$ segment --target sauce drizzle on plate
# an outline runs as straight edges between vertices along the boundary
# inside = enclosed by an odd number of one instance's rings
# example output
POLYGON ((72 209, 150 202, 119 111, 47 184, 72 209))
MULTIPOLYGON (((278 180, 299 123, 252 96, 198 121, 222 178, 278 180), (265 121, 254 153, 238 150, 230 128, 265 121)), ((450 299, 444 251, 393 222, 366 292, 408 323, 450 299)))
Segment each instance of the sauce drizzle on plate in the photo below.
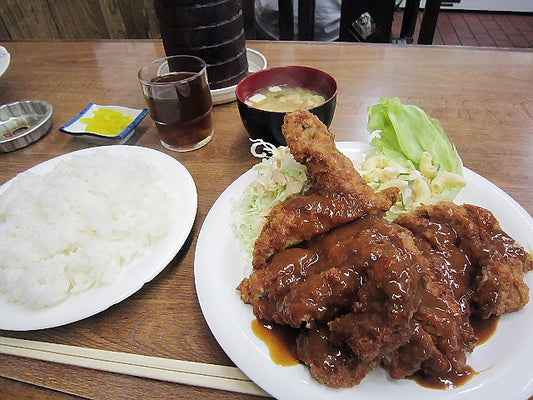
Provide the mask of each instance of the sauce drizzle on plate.
POLYGON ((269 349, 271 358, 276 364, 283 366, 291 366, 299 364, 298 360, 293 349, 297 331, 283 326, 254 319, 252 322, 252 329, 255 335, 265 343, 269 349))
MULTIPOLYGON (((251 324, 253 333, 266 344, 270 352, 271 359, 277 364, 283 366, 291 366, 300 364, 295 354, 294 345, 297 334, 297 330, 286 327, 273 323, 254 319, 251 324)), ((449 373, 441 376, 426 376, 419 372, 410 378, 423 387, 434 389, 449 389, 462 386, 478 373, 472 368, 468 366, 465 371, 459 372, 451 370, 449 373)), ((484 343, 495 333, 498 324, 499 318, 493 316, 487 319, 475 318, 471 318, 471 323, 474 329, 477 339, 477 345, 484 343)))

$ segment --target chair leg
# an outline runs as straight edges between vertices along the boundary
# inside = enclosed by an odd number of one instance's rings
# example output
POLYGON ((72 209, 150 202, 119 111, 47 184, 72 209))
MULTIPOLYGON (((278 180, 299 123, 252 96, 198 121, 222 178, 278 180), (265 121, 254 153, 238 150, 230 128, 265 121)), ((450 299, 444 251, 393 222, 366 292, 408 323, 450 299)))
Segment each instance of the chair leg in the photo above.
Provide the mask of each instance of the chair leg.
POLYGON ((242 9, 244 22, 245 36, 247 40, 253 39, 257 39, 256 34, 255 23, 255 19, 254 0, 242 0, 242 9))
POLYGON ((279 22, 279 40, 294 40, 294 16, 293 5, 292 0, 278 0, 279 22))
POLYGON ((298 40, 306 40, 310 41, 314 40, 314 34, 315 12, 316 4, 315 0, 298 0, 298 40))
POLYGON ((428 45, 432 44, 435 30, 442 0, 427 0, 425 6, 418 39, 418 44, 423 44, 428 45))
POLYGON ((408 43, 412 43, 413 39, 419 11, 420 5, 420 0, 406 0, 406 4, 404 10, 400 34, 400 38, 404 39, 408 43))

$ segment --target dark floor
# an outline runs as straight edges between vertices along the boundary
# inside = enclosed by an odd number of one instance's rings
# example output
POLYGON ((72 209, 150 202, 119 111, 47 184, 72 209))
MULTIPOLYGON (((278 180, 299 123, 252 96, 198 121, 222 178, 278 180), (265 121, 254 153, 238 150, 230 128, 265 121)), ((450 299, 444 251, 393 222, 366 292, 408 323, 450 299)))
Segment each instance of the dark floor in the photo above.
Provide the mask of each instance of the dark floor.
MULTIPOLYGON (((433 44, 444 45, 481 46, 496 47, 525 48, 533 48, 533 14, 519 13, 466 12, 444 10, 439 13, 433 44)), ((398 32, 401 25, 401 15, 397 15, 394 20, 393 33, 398 32)))

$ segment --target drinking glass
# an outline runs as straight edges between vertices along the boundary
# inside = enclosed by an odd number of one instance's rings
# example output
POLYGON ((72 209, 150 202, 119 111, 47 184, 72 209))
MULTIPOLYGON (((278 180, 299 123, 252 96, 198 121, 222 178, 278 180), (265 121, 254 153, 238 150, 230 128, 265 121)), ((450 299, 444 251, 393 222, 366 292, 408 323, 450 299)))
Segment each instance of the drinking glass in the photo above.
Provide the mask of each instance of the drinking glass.
POLYGON ((211 115, 212 105, 211 94, 206 72, 207 68, 206 64, 201 58, 187 55, 178 55, 158 59, 147 64, 139 70, 138 75, 149 113, 157 128, 162 145, 168 149, 182 152, 194 150, 204 146, 212 139, 214 132, 211 115))

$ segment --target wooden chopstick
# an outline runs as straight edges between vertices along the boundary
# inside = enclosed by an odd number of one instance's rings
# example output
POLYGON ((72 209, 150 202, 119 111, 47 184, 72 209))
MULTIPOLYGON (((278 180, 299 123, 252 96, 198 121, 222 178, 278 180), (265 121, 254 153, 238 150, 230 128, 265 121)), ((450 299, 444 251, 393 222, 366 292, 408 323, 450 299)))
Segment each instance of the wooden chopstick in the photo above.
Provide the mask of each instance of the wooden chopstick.
POLYGON ((0 337, 0 353, 16 356, 24 357, 93 369, 183 384, 236 392, 269 397, 271 396, 255 384, 237 368, 233 367, 148 356, 66 345, 5 337, 0 337))

